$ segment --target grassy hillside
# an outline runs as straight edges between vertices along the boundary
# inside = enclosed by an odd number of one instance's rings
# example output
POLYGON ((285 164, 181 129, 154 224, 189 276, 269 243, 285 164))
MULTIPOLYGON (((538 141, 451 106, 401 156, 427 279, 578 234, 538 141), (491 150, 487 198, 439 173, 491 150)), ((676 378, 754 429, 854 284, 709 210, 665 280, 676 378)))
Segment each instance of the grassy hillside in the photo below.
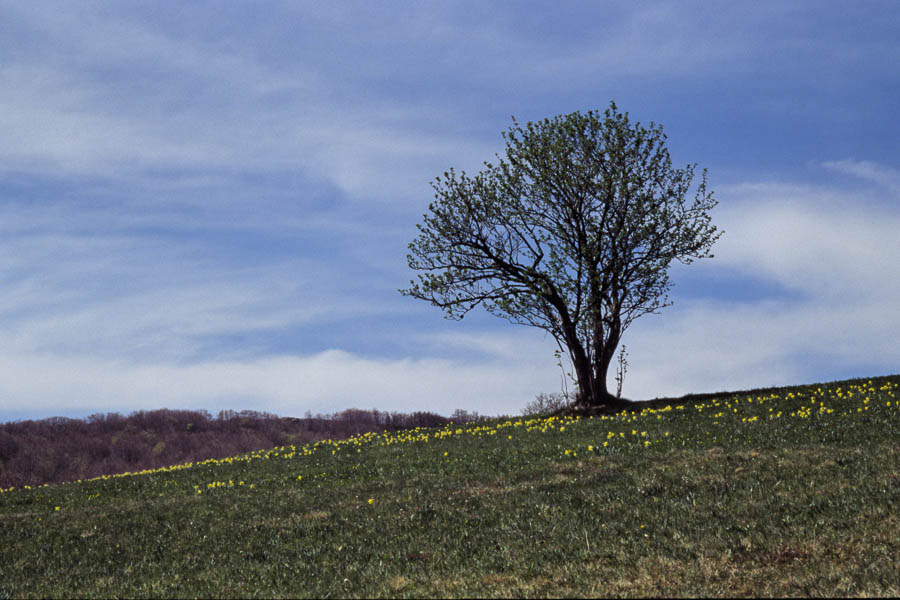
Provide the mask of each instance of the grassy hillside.
POLYGON ((900 584, 900 375, 811 386, 719 395, 677 403, 659 402, 641 411, 589 418, 518 419, 381 434, 278 448, 147 472, 0 493, 0 597, 181 596, 574 596, 899 595, 900 584))

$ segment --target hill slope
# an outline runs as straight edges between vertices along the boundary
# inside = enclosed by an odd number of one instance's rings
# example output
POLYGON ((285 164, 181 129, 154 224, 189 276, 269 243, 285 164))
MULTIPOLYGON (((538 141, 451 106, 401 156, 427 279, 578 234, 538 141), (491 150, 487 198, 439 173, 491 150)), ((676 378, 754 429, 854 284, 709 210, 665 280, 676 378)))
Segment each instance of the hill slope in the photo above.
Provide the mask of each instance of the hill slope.
POLYGON ((576 596, 895 595, 900 594, 900 516, 900 375, 752 393, 729 394, 608 416, 511 420, 382 434, 278 448, 143 473, 0 493, 0 597, 123 596, 576 596))

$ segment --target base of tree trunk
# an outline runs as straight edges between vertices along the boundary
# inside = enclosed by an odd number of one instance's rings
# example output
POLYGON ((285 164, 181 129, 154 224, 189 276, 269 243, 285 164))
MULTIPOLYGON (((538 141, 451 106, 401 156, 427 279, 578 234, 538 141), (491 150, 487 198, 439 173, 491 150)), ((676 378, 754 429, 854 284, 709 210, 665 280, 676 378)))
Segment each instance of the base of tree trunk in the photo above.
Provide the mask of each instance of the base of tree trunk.
POLYGON ((584 416, 603 415, 614 414, 635 406, 637 403, 626 398, 620 398, 610 395, 605 395, 602 400, 596 401, 576 401, 571 405, 559 411, 559 414, 584 416))

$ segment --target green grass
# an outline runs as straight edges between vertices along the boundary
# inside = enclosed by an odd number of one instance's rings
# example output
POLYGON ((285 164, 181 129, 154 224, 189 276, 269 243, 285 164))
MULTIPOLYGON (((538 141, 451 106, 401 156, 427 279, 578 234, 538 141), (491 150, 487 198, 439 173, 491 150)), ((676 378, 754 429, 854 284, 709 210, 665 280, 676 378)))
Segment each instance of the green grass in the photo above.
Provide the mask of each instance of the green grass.
POLYGON ((900 590, 900 375, 811 386, 719 395, 680 403, 659 402, 642 412, 578 419, 514 419, 440 430, 421 430, 273 450, 153 472, 0 493, 0 597, 175 597, 670 596, 897 596, 900 590))

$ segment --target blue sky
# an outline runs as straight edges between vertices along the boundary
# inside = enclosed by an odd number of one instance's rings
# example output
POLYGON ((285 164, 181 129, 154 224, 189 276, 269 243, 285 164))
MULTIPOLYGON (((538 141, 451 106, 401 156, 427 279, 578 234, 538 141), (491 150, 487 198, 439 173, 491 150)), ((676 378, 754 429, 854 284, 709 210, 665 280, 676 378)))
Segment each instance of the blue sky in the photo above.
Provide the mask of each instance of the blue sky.
POLYGON ((672 269, 674 307, 637 321, 623 339, 631 357, 623 393, 638 398, 900 373, 900 124, 900 13, 895 2, 823 3, 598 2, 588 3, 20 2, 0 4, 0 420, 160 408, 265 410, 285 415, 367 408, 516 414, 534 395, 562 387, 552 341, 541 332, 474 312, 462 322, 446 321, 436 308, 396 293, 415 275, 406 265, 406 248, 433 194, 429 181, 450 167, 474 172, 504 148, 500 135, 511 123, 606 107, 612 99, 636 121, 662 123, 674 163, 705 166, 719 202, 712 219, 726 232, 714 249, 716 258, 672 269))

